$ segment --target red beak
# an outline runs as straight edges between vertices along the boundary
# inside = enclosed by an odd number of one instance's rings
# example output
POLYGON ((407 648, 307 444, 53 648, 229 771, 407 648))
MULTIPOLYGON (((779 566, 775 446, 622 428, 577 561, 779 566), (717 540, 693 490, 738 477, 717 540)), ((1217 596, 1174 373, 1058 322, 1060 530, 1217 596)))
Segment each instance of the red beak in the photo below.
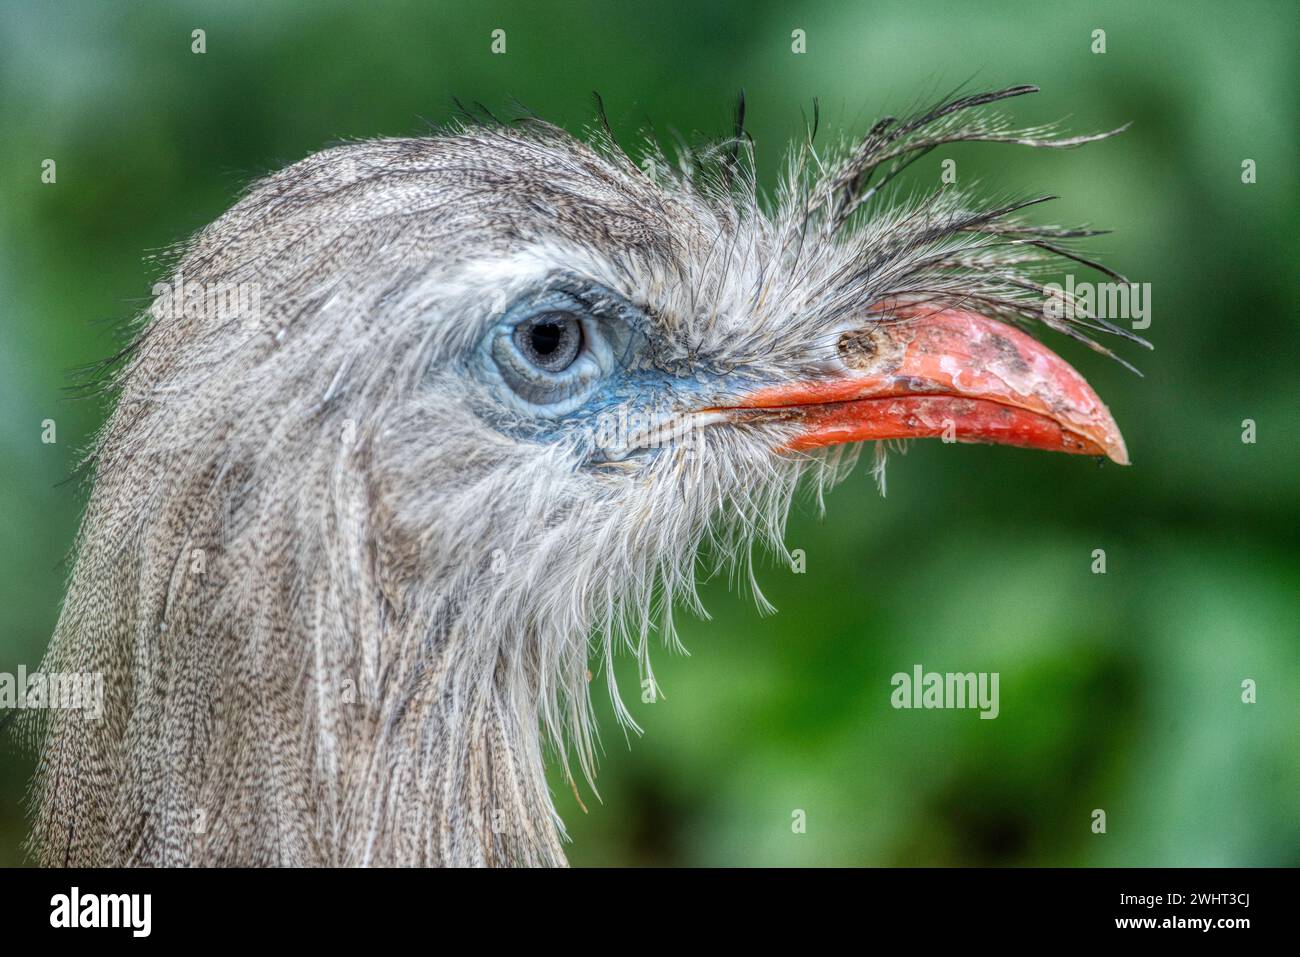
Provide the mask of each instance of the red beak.
POLYGON ((934 312, 915 312, 844 334, 839 343, 841 358, 850 371, 840 377, 765 388, 744 397, 734 408, 777 415, 801 429, 786 447, 799 450, 866 440, 937 437, 950 441, 997 444, 1106 457, 1124 466, 1130 463, 1124 441, 1109 411, 1079 373, 1035 339, 1018 329, 971 312, 953 309, 934 312))

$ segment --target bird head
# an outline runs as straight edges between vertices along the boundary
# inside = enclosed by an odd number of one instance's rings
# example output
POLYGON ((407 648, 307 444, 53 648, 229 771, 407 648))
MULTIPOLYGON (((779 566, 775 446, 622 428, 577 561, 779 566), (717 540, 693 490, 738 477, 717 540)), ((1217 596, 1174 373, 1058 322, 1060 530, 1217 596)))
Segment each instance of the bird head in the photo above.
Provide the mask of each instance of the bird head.
MULTIPOLYGON (((555 861, 558 824, 542 774, 542 731, 568 744, 589 776, 595 744, 588 686, 594 657, 623 720, 612 657, 624 645, 639 657, 643 690, 656 688, 648 654, 655 634, 672 643, 674 607, 694 607, 698 557, 745 566, 755 541, 783 553, 782 525, 801 476, 826 488, 851 466, 859 442, 934 436, 1128 460, 1123 441, 1106 407, 1078 373, 1021 327, 1040 320, 1082 340, 1101 321, 1048 319, 1037 275, 1086 232, 1030 225, 1018 213, 1038 199, 987 205, 951 187, 903 200, 889 186, 910 161, 942 144, 981 139, 1069 147, 1096 137, 1053 139, 1047 130, 1014 130, 985 106, 1029 87, 947 101, 912 118, 881 120, 862 141, 822 151, 811 128, 771 201, 760 198, 744 133, 714 147, 632 160, 603 132, 584 142, 540 121, 465 124, 436 137, 354 143, 324 151, 267 178, 189 244, 121 374, 121 399, 98 447, 98 477, 58 654, 86 658, 87 609, 121 608, 112 666, 136 676, 117 697, 113 720, 140 737, 130 761, 171 762, 165 711, 188 706, 174 691, 183 670, 205 674, 223 702, 253 681, 261 718, 216 711, 245 749, 271 748, 306 781, 286 802, 311 820, 302 844, 337 862, 555 861), (211 309, 215 289, 242 304, 230 316, 211 309), (207 549, 201 576, 184 571, 193 549, 207 549), (137 636, 166 634, 162 654, 137 636)), ((213 736, 183 745, 203 755, 187 796, 232 823, 211 833, 197 859, 230 859, 266 843, 257 827, 233 815, 217 769, 236 766, 236 745, 213 736)))

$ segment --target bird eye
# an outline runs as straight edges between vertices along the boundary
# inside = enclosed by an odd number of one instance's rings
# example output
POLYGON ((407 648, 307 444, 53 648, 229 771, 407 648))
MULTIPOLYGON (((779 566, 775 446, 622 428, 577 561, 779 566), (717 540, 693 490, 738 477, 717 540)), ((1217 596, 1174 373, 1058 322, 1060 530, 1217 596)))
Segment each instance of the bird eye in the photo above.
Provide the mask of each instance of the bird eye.
POLYGON ((552 418, 569 415, 583 406, 602 383, 627 361, 632 353, 638 312, 625 300, 610 291, 591 284, 562 281, 525 295, 508 307, 488 333, 483 347, 498 379, 506 388, 508 402, 531 415, 552 418))
POLYGON ((513 337, 515 345, 523 357, 539 369, 549 373, 559 373, 570 367, 578 356, 583 346, 583 336, 581 324, 573 315, 561 312, 549 312, 516 326, 513 337))
POLYGON ((600 321, 577 308, 556 308, 555 304, 525 309, 522 317, 509 316, 493 333, 490 342, 491 357, 501 378, 515 396, 526 404, 530 412, 550 417, 566 414, 584 401, 595 384, 611 367, 609 348, 600 321))

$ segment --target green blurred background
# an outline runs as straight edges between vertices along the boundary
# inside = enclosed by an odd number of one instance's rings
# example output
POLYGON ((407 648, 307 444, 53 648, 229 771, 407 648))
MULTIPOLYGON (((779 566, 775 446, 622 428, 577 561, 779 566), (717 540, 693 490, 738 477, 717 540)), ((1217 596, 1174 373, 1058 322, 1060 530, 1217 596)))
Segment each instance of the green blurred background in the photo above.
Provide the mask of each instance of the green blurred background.
MULTIPOLYGON (((971 78, 974 89, 1033 81, 1044 91, 1008 106, 1022 124, 1064 119, 1074 132, 1134 123, 1124 136, 1074 152, 970 145, 925 158, 909 172, 918 189, 937 186, 942 158, 956 158, 960 183, 980 178, 991 190, 1062 195, 1041 217, 1114 228, 1088 248, 1152 291, 1152 352, 1123 348, 1145 379, 1054 336, 1048 340, 1090 378, 1123 427, 1134 463, 1127 469, 1025 451, 922 443, 890 461, 888 498, 880 498, 865 468, 831 496, 825 521, 806 500, 792 517, 787 541, 807 554, 805 575, 768 564, 759 581, 780 612, 767 618, 717 580, 702 591, 715 620, 681 622, 689 659, 662 651, 655 664, 668 697, 632 709, 648 733, 628 740, 599 694, 604 750, 596 797, 553 777, 575 864, 1300 865, 1300 625, 1297 295, 1300 12, 1294 2, 1045 4, 1033 2, 470 3, 110 2, 0 3, 0 554, 0 672, 36 667, 56 619, 85 490, 64 482, 106 410, 65 394, 74 367, 115 351, 114 324, 137 309, 159 272, 149 256, 219 215, 249 179, 345 137, 415 134, 452 115, 452 96, 504 108, 512 98, 575 131, 592 121, 591 91, 599 90, 625 143, 643 124, 719 136, 742 86, 765 185, 817 96, 825 135, 863 131, 874 117, 914 106, 971 78), (1001 673, 1001 717, 983 722, 971 711, 893 711, 889 676, 919 663, 930 669, 1001 673), (490 32, 507 30, 507 54, 490 54, 490 32), (1258 681, 1258 704, 1241 703, 1242 679, 1258 681), (190 53, 192 29, 206 29, 207 54, 190 53), (1092 809, 1106 809, 1108 833, 1090 832, 1092 809), (57 420, 58 444, 40 443, 45 418, 57 420), (57 184, 41 184, 43 159, 57 160, 57 184), (1107 574, 1091 573, 1094 548, 1107 550, 1107 574), (791 53, 793 29, 806 30, 807 54, 791 53), (1257 162, 1258 183, 1240 181, 1245 158, 1257 162), (1242 420, 1257 422, 1258 442, 1242 443, 1242 420), (1106 30, 1106 53, 1090 51, 1095 28, 1106 30), (806 834, 791 832, 794 810, 807 812, 806 834)), ((0 748, 0 864, 19 864, 29 757, 8 740, 0 748)), ((635 671, 627 661, 626 697, 637 701, 635 671)))

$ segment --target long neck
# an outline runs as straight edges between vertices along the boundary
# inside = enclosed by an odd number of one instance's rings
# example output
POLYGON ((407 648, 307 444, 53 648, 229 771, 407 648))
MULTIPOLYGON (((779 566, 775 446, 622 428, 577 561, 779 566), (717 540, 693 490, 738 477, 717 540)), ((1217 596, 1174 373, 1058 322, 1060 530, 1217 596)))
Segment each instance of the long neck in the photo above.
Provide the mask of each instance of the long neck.
POLYGON ((51 714, 38 769, 33 849, 41 863, 83 865, 398 865, 563 864, 564 855, 545 780, 533 688, 520 687, 521 679, 461 615, 434 600, 415 608, 384 587, 367 548, 288 547, 264 532, 278 517, 267 503, 253 503, 260 523, 247 525, 197 496, 174 497, 184 505, 139 512, 125 525, 109 520, 149 477, 137 469, 130 482, 119 476, 101 477, 88 511, 73 578, 45 670, 104 674, 104 715, 96 722, 68 712, 51 714))
POLYGON ((340 781, 342 818, 333 829, 339 863, 395 865, 557 865, 566 863, 544 775, 544 762, 535 712, 517 707, 523 698, 503 663, 487 667, 463 654, 471 638, 455 627, 439 632, 440 642, 417 666, 383 681, 373 705, 363 699, 353 706, 366 715, 352 720, 348 743, 338 749, 339 768, 328 776, 340 781))

